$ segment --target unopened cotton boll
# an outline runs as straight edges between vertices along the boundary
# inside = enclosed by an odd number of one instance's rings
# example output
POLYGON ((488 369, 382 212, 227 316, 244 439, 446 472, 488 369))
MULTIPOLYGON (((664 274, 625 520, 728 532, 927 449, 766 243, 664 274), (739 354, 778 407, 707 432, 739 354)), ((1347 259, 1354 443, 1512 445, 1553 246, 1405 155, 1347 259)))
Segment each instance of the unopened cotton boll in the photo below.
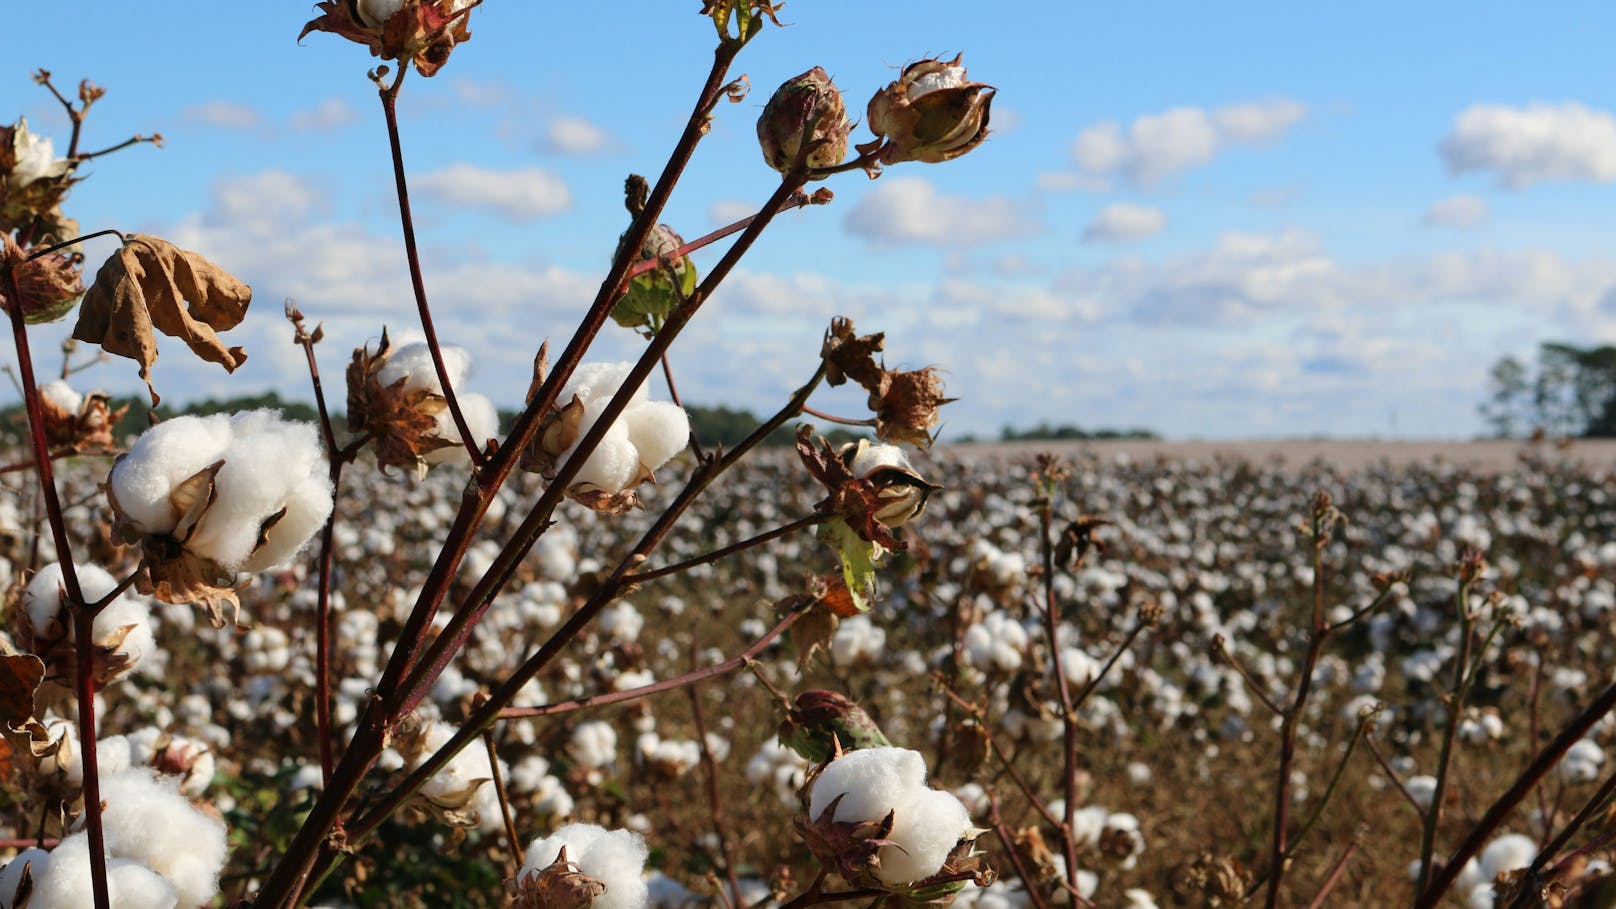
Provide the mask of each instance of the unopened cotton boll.
POLYGON ((593 824, 569 824, 532 843, 526 852, 516 880, 523 881, 535 876, 555 862, 564 847, 567 860, 577 866, 579 871, 605 885, 605 892, 594 899, 590 909, 644 909, 649 899, 648 887, 643 877, 645 863, 649 853, 643 837, 629 830, 609 830, 593 824))

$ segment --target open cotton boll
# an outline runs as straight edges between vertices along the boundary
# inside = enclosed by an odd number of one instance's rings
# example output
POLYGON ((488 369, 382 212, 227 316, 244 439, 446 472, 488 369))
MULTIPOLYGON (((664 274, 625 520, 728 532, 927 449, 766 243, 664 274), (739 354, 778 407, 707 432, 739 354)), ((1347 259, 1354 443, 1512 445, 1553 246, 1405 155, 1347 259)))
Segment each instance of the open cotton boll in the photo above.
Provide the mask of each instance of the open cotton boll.
MULTIPOLYGON (((576 368, 558 397, 558 403, 564 406, 575 395, 585 404, 597 400, 608 400, 615 395, 632 370, 634 363, 620 362, 583 364, 576 368)), ((643 383, 630 399, 631 404, 648 400, 648 390, 643 383)))
MULTIPOLYGON (((574 479, 574 483, 588 483, 613 494, 633 482, 640 469, 640 457, 630 438, 628 428, 620 419, 609 427, 574 479)), ((579 442, 588 434, 609 402, 608 398, 586 403, 579 429, 579 442)), ((561 461, 569 460, 577 449, 576 441, 561 457, 561 461)))
POLYGON ((541 872, 552 864, 565 846, 568 861, 576 865, 582 873, 604 884, 607 889, 591 903, 591 909, 644 909, 649 899, 648 885, 642 877, 649 850, 640 834, 625 830, 606 830, 596 824, 567 824, 547 837, 534 841, 527 851, 517 877, 519 881, 541 872))
MULTIPOLYGON (((480 447, 490 438, 498 437, 499 419, 497 410, 488 397, 475 393, 457 393, 456 398, 473 442, 480 447)), ((453 440, 455 444, 435 449, 426 453, 421 457, 429 464, 435 465, 468 458, 467 450, 460 442, 457 428, 454 423, 452 412, 445 408, 435 415, 438 426, 436 435, 441 439, 453 440)))
POLYGON ((261 570, 292 556, 322 523, 331 506, 330 487, 322 444, 314 424, 285 421, 277 411, 259 410, 231 416, 232 439, 223 456, 224 463, 214 479, 214 500, 186 544, 189 549, 231 569, 261 570), (266 554, 255 554, 262 524, 282 509, 285 513, 267 535, 273 545, 265 545, 266 554), (245 564, 252 555, 254 568, 246 569, 245 564), (289 527, 279 527, 290 519, 289 527))
POLYGON ((921 880, 936 874, 960 838, 971 825, 968 813, 963 804, 950 792, 926 788, 913 793, 893 809, 893 826, 889 836, 891 843, 880 848, 877 875, 885 884, 898 885, 921 880))
MULTIPOLYGON (((440 395, 442 390, 428 344, 423 340, 403 344, 392 349, 386 362, 377 373, 377 378, 382 387, 389 387, 401 379, 405 380, 405 391, 427 390, 440 395)), ((470 364, 470 355, 464 348, 453 346, 440 346, 445 371, 452 386, 458 386, 466 377, 470 364)))
POLYGON ((690 428, 688 415, 683 408, 670 402, 647 401, 632 405, 623 412, 622 421, 627 424, 629 440, 637 450, 640 462, 647 470, 654 471, 682 450, 689 442, 690 428))
MULTIPOLYGON (((492 780, 493 776, 486 749, 472 747, 463 749, 421 785, 420 794, 433 803, 445 808, 456 809, 468 806, 475 797, 477 789, 492 780)), ((433 723, 425 738, 425 745, 411 767, 418 767, 429 759, 453 737, 457 728, 441 720, 433 723)))
MULTIPOLYGON (((32 896, 27 904, 28 909, 82 909, 94 905, 87 833, 80 832, 64 838, 53 851, 43 873, 35 872, 32 896)), ((106 862, 109 903, 117 909, 176 909, 181 896, 173 883, 139 861, 109 855, 106 862)))
POLYGON ((50 854, 43 849, 35 847, 21 852, 0 870, 0 909, 15 909, 14 905, 18 888, 21 884, 24 868, 28 869, 31 878, 36 882, 45 873, 50 861, 50 854))
POLYGON ((220 414, 206 417, 178 417, 162 422, 143 433, 128 453, 117 461, 109 478, 109 490, 125 517, 146 533, 171 532, 182 515, 170 501, 169 496, 177 485, 222 457, 233 435, 228 415, 220 414))
POLYGON ((926 768, 924 758, 916 751, 889 746, 850 751, 827 765, 815 781, 810 801, 809 821, 818 821, 831 802, 841 795, 832 819, 836 822, 856 822, 881 819, 917 790, 925 786, 926 768))
POLYGON ((38 392, 42 398, 57 407, 70 413, 78 413, 83 403, 83 397, 64 380, 58 379, 45 384, 39 387, 38 392))
MULTIPOLYGON (((54 638, 68 631, 71 624, 62 613, 65 586, 61 563, 52 563, 40 569, 30 581, 24 593, 24 605, 35 636, 54 638), (52 623, 60 620, 60 625, 53 632, 52 623)), ((75 563, 75 572, 83 595, 91 602, 97 601, 116 589, 117 581, 104 569, 96 565, 75 563)), ((96 622, 95 629, 97 639, 101 636, 101 622, 96 622)))
POLYGON ((107 855, 141 862, 173 883, 181 906, 190 907, 208 904, 218 892, 218 878, 228 854, 224 824, 199 812, 178 790, 178 779, 158 776, 148 768, 133 768, 102 778, 100 795, 105 806, 102 817, 107 855))
POLYGON ((1499 874, 1528 867, 1537 856, 1539 848, 1535 840, 1523 834, 1505 834, 1494 839, 1485 847, 1480 858, 1481 882, 1492 882, 1499 874))

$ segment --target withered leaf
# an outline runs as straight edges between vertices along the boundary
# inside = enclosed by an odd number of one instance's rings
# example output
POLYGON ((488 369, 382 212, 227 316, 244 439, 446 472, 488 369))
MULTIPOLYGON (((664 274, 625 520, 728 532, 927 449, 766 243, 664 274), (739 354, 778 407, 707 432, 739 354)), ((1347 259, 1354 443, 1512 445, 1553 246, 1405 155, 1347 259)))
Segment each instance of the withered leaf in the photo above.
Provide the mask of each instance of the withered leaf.
POLYGON ((217 333, 237 326, 245 316, 251 300, 251 288, 195 252, 185 251, 159 238, 141 233, 128 236, 122 249, 102 265, 91 288, 86 292, 72 337, 101 345, 108 352, 135 359, 140 365, 140 374, 150 387, 149 368, 157 358, 154 329, 184 341, 199 357, 233 371, 247 359, 242 347, 226 347, 217 333))
POLYGON ((832 323, 824 338, 821 355, 826 363, 826 382, 832 386, 842 385, 849 377, 868 390, 873 390, 884 369, 876 363, 875 356, 884 349, 884 333, 856 337, 851 319, 837 317, 832 323))
POLYGON ((7 654, 0 657, 0 722, 4 722, 7 727, 18 727, 34 717, 35 709, 34 695, 45 675, 45 666, 40 658, 31 654, 7 654))

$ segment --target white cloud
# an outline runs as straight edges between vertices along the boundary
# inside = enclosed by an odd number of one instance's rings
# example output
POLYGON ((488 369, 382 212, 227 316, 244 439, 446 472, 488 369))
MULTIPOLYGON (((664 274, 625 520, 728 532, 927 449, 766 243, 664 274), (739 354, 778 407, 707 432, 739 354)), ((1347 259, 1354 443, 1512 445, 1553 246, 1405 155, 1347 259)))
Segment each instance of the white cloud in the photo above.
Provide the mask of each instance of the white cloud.
POLYGON ((1083 237, 1084 242, 1134 242, 1156 235, 1166 228, 1168 220, 1165 214, 1158 208, 1127 203, 1118 203, 1106 207, 1096 214, 1084 230, 1083 237))
POLYGON ((279 229, 301 227, 315 215, 328 210, 329 202, 327 195, 306 179, 283 171, 268 171, 246 177, 219 181, 212 189, 212 208, 203 217, 209 226, 232 225, 241 230, 270 232, 279 229))
POLYGON ((1039 224, 1024 204, 1005 196, 974 198, 941 195, 929 181, 916 177, 886 177, 862 197, 848 213, 844 222, 849 231, 877 243, 902 244, 910 243, 947 247, 971 246, 1025 236, 1039 231, 1039 224))
POLYGON ((1423 217, 1423 224, 1464 229, 1475 227, 1485 222, 1489 215, 1489 208, 1485 200, 1473 195, 1461 194, 1442 199, 1432 204, 1423 217))
POLYGON ((355 121, 359 114, 341 97, 333 96, 328 98, 313 109, 297 111, 291 115, 290 124, 294 129, 301 131, 328 132, 345 126, 355 121))
POLYGON ((544 168, 526 168, 502 171, 481 168, 470 164, 456 164, 414 179, 414 183, 422 193, 447 205, 489 209, 511 221, 529 221, 563 212, 570 207, 570 192, 560 178, 544 168))
POLYGON ((1115 120, 1098 123, 1081 131, 1073 144, 1073 155, 1081 174, 1094 181, 1120 177, 1139 185, 1152 186, 1171 176, 1211 162, 1217 154, 1231 146, 1267 144, 1277 140, 1306 116, 1307 107, 1297 101, 1281 100, 1228 106, 1209 111, 1198 107, 1182 107, 1138 117, 1125 128, 1115 120))
POLYGON ((1574 101, 1559 104, 1535 103, 1522 107, 1481 104, 1473 105, 1457 115, 1452 129, 1441 143, 1440 154, 1452 175, 1475 171, 1491 172, 1502 187, 1519 190, 1544 181, 1587 181, 1605 183, 1616 181, 1616 118, 1606 112, 1592 110, 1574 101))
POLYGON ((757 208, 755 204, 741 200, 720 200, 711 205, 708 212, 709 219, 716 226, 725 226, 757 213, 757 208))
POLYGON ((263 119, 257 110, 245 104, 221 100, 216 100, 186 108, 182 113, 183 118, 188 121, 226 129, 247 130, 255 130, 263 126, 263 119))
POLYGON ((597 153, 606 149, 610 143, 610 137, 601 127, 582 117, 566 115, 554 118, 547 128, 544 144, 550 150, 565 154, 584 155, 597 153))

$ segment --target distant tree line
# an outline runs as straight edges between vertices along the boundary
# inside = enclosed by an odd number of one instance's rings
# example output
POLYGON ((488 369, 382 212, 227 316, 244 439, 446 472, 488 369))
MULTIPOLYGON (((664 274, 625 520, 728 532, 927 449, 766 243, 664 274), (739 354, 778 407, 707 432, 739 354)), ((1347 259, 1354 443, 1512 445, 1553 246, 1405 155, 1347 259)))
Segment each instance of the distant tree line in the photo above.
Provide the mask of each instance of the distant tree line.
POLYGON ((1510 355, 1497 361, 1489 372, 1489 395, 1479 409, 1493 436, 1514 437, 1541 431, 1553 437, 1616 438, 1616 346, 1581 347, 1563 342, 1545 342, 1540 346, 1535 364, 1529 365, 1510 355))

